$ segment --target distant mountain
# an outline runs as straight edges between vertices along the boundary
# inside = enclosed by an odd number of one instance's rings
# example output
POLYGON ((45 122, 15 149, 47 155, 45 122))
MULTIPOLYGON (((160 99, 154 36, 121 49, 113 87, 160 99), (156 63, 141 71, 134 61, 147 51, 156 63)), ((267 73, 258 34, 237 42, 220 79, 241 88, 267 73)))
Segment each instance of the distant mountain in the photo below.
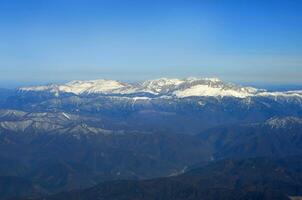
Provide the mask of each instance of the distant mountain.
POLYGON ((221 126, 208 130, 199 135, 201 139, 215 145, 216 153, 212 156, 216 159, 230 157, 248 157, 267 156, 276 157, 292 155, 302 155, 302 149, 301 145, 302 141, 302 118, 290 117, 275 117, 260 123, 244 124, 237 124, 221 126))
POLYGON ((5 109, 39 113, 69 113, 69 114, 102 119, 101 128, 105 129, 126 130, 146 131, 151 132, 164 132, 183 134, 196 134, 206 129, 221 125, 236 123, 249 123, 260 122, 275 117, 291 116, 302 117, 302 98, 293 93, 289 94, 285 93, 275 96, 268 96, 262 95, 240 98, 229 96, 220 97, 218 96, 195 96, 183 98, 172 97, 167 95, 157 96, 151 93, 123 94, 84 94, 62 93, 58 96, 53 93, 37 91, 18 92, 4 99, 0 103, 0 108, 5 109))
POLYGON ((110 80, 78 81, 73 81, 66 84, 27 87, 19 88, 15 94, 4 99, 0 106, 0 108, 22 110, 33 112, 59 112, 92 117, 97 118, 102 118, 105 129, 111 128, 127 130, 148 131, 163 131, 177 133, 196 134, 203 130, 220 125, 236 123, 249 123, 260 122, 273 117, 293 116, 302 117, 302 95, 301 91, 268 92, 264 90, 250 87, 242 87, 213 78, 200 78, 172 79, 162 78, 133 84, 110 80))
POLYGON ((125 95, 145 93, 151 95, 162 97, 175 97, 182 98, 196 96, 203 96, 222 97, 227 96, 239 98, 246 98, 252 96, 297 96, 302 97, 302 91, 282 92, 267 92, 262 89, 258 89, 250 87, 242 87, 234 85, 235 84, 226 83, 216 78, 198 78, 176 79, 161 78, 161 79, 150 80, 140 83, 131 84, 113 80, 103 80, 105 79, 86 81, 74 81, 64 84, 55 84, 43 86, 22 87, 18 90, 21 92, 26 92, 30 91, 41 92, 41 91, 55 94, 57 96, 63 93, 71 93, 79 95, 82 94, 90 94, 125 95))
MULTIPOLYGON (((137 180, 178 175, 190 169, 223 159, 246 158, 265 156, 273 158, 302 155, 302 139, 301 134, 302 102, 301 91, 268 92, 264 90, 248 87, 242 87, 215 79, 204 78, 171 79, 164 78, 140 83, 126 83, 110 80, 74 81, 66 84, 26 87, 13 91, 0 93, 0 176, 5 176, 21 178, 44 195, 74 189, 83 189, 105 181, 116 180, 137 180)), ((219 196, 241 194, 243 198, 251 194, 241 190, 220 188, 219 196)), ((252 195, 275 195, 275 191, 267 193, 262 191, 253 191, 252 195)), ((216 188, 211 189, 205 193, 216 194, 216 188)))
POLYGON ((23 87, 18 90, 23 91, 43 91, 53 93, 59 95, 59 93, 72 93, 76 94, 89 93, 122 93, 126 88, 131 87, 131 86, 132 85, 112 80, 107 80, 99 79, 101 80, 81 81, 72 81, 66 84, 56 85, 58 84, 53 84, 44 86, 24 87, 23 87))
POLYGON ((102 183, 89 189, 65 192, 41 198, 47 200, 61 200, 65 199, 84 200, 93 200, 97 199, 101 200, 137 199, 177 200, 198 199, 289 199, 292 197, 302 195, 302 172, 301 174, 302 161, 302 157, 289 157, 280 159, 260 158, 237 160, 225 160, 214 162, 203 167, 195 169, 179 176, 140 181, 114 181, 102 183))

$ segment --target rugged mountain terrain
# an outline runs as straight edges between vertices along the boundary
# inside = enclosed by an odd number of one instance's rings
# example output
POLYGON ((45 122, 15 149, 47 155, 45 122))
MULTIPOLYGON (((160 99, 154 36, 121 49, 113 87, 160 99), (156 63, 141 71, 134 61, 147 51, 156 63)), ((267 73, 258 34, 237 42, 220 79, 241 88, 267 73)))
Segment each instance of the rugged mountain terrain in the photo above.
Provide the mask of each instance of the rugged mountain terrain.
POLYGON ((152 80, 148 80, 144 82, 131 84, 113 80, 103 80, 105 79, 86 81, 74 81, 64 84, 54 84, 42 86, 23 87, 18 90, 21 92, 46 92, 54 94, 58 96, 65 93, 70 93, 79 95, 82 94, 96 94, 119 95, 136 95, 143 96, 165 97, 163 98, 171 97, 182 98, 196 96, 206 96, 223 97, 227 96, 239 98, 244 98, 252 96, 295 96, 302 97, 301 91, 277 92, 268 92, 262 89, 258 89, 251 87, 242 87, 229 83, 224 82, 216 78, 198 78, 190 77, 192 78, 180 79, 173 79, 163 78, 152 80))
POLYGON ((263 156, 275 157, 297 155, 302 155, 302 142, 301 138, 302 122, 301 118, 290 117, 280 118, 273 118, 261 123, 230 125, 220 126, 201 133, 197 135, 178 134, 168 133, 107 130, 98 127, 98 119, 84 117, 67 113, 28 113, 23 111, 9 110, 2 110, 0 126, 0 162, 0 175, 25 179, 36 189, 34 194, 48 194, 66 190, 90 187, 100 182, 123 179, 134 180, 165 176, 173 176, 182 173, 191 168, 221 159, 238 157, 243 158, 263 156))
POLYGON ((302 192, 302 172, 301 174, 302 161, 302 157, 290 157, 279 159, 264 158, 260 158, 237 160, 231 159, 219 161, 197 168, 179 176, 140 181, 114 181, 102 183, 88 189, 61 193, 43 198, 49 200, 73 199, 78 200, 112 199, 116 200, 121 199, 155 199, 159 200, 189 199, 265 199, 288 199, 295 196, 301 196, 302 192))
MULTIPOLYGON (((265 156, 271 159, 302 154, 302 102, 301 91, 270 92, 260 89, 238 86, 215 79, 190 78, 186 79, 168 79, 164 78, 140 83, 126 83, 111 80, 75 81, 65 84, 55 84, 43 86, 23 87, 14 91, 0 90, 0 172, 0 177, 3 181, 0 198, 9 198, 15 194, 34 196, 51 194, 66 190, 87 188, 102 182, 113 180, 138 180, 178 175, 190 169, 223 159, 246 158, 265 156), (9 185, 5 190, 4 185, 9 185)), ((241 194, 242 198, 251 195, 280 195, 272 191, 252 191, 252 193, 236 188, 226 189, 212 188, 206 191, 202 189, 201 194, 210 194, 223 196, 241 194)), ((181 190, 192 187, 189 183, 177 186, 181 190)), ((138 182, 129 181, 130 192, 138 182)), ((152 194, 143 194, 152 199, 152 194)))
POLYGON ((156 132, 156 131, 185 134, 198 134, 200 131, 220 125, 235 123, 249 123, 260 122, 273 117, 295 116, 302 117, 302 100, 301 91, 275 92, 270 92, 260 89, 248 87, 242 87, 227 83, 217 79, 201 79, 197 78, 179 79, 163 79, 152 80, 133 84, 109 80, 81 81, 73 81, 67 84, 26 87, 20 88, 13 94, 3 99, 0 103, 0 107, 4 109, 11 109, 42 113, 51 112, 58 112, 102 119, 103 129, 130 130, 156 132))
POLYGON ((23 111, 9 110, 2 110, 0 117, 2 121, 0 121, 0 175, 18 178, 22 178, 30 183, 42 193, 49 193, 78 188, 83 188, 91 186, 102 181, 118 179, 138 179, 165 176, 181 173, 187 165, 193 164, 197 162, 209 160, 210 156, 208 150, 201 140, 196 141, 194 136, 179 134, 155 133, 119 130, 107 130, 100 128, 101 124, 99 119, 83 117, 66 113, 28 113, 23 111))
POLYGON ((285 117, 283 118, 272 118, 264 122, 248 124, 235 124, 216 127, 208 130, 199 135, 202 141, 203 140, 215 145, 216 153, 212 156, 216 159, 230 157, 248 157, 267 156, 276 157, 292 155, 302 155, 302 149, 300 145, 302 142, 302 119, 294 117, 285 117))

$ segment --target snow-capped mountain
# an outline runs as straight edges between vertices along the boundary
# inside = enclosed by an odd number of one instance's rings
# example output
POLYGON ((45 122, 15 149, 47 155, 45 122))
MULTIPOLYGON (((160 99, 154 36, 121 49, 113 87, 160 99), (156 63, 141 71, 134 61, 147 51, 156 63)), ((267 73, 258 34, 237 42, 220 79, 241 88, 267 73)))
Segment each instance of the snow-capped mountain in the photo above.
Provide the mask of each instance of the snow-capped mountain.
MULTIPOLYGON (((109 80, 75 81, 64 84, 56 84, 41 86, 20 88, 18 92, 14 91, 8 94, 1 95, 0 102, 0 158, 13 157, 18 167, 22 161, 22 169, 16 168, 14 174, 18 174, 25 169, 33 169, 23 172, 27 175, 35 172, 32 180, 36 182, 38 176, 47 179, 46 183, 40 184, 48 186, 50 179, 55 185, 62 182, 66 183, 64 187, 71 185, 68 181, 61 181, 62 177, 73 178, 74 169, 82 170, 77 181, 82 184, 85 178, 89 179, 89 183, 94 181, 87 172, 93 173, 93 177, 98 177, 97 181, 110 177, 114 180, 124 178, 146 179, 151 177, 166 176, 176 174, 197 163, 203 163, 231 157, 259 157, 269 155, 275 157, 290 155, 302 155, 302 91, 272 92, 250 87, 243 87, 212 78, 197 78, 175 79, 162 78, 138 83, 124 83, 119 81, 109 80), (69 165, 62 165, 73 173, 65 175, 61 167, 53 167, 50 163, 57 160, 64 161, 69 165), (47 170, 43 169, 45 165, 47 170)), ((13 166, 11 162, 2 159, 0 169, 7 169, 7 173, 11 173, 13 166)), ((49 190, 53 192, 52 185, 49 190)))
POLYGON ((152 95, 155 97, 168 97, 181 98, 198 96, 221 97, 226 97, 245 98, 253 96, 272 97, 297 97, 302 98, 302 91, 273 92, 269 92, 265 90, 251 87, 243 87, 222 81, 216 78, 196 78, 179 79, 174 79, 162 78, 153 80, 149 80, 139 83, 132 84, 113 80, 106 80, 102 79, 98 80, 82 81, 72 81, 65 84, 54 84, 41 86, 25 87, 19 88, 19 91, 24 92, 32 91, 33 92, 41 92, 43 91, 52 93, 58 95, 62 93, 72 93, 77 95, 86 94, 95 94, 118 95, 131 95, 135 97, 136 94, 146 94, 152 95))
POLYGON ((270 97, 295 97, 302 98, 302 90, 296 90, 294 91, 275 92, 270 92, 264 91, 256 95, 259 95, 257 96, 270 97))
POLYGON ((42 86, 24 87, 20 88, 21 91, 47 91, 53 93, 59 94, 60 93, 73 93, 79 95, 77 94, 90 93, 122 93, 127 92, 128 89, 131 93, 132 91, 132 85, 113 80, 108 80, 100 79, 100 80, 78 81, 72 81, 65 84, 54 84, 42 86))
POLYGON ((182 84, 180 86, 177 90, 173 91, 173 93, 176 97, 180 97, 180 98, 184 97, 197 96, 221 96, 219 97, 230 96, 240 98, 244 98, 246 97, 255 95, 257 92, 262 91, 255 88, 249 87, 241 87, 230 83, 226 83, 218 79, 214 78, 196 79, 198 78, 189 78, 182 84))
POLYGON ((218 79, 198 78, 176 79, 160 78, 162 79, 150 80, 141 83, 133 84, 125 83, 113 80, 103 80, 105 79, 86 81, 75 81, 69 82, 65 84, 54 84, 42 86, 24 87, 20 88, 19 90, 24 92, 29 91, 44 91, 54 93, 58 95, 61 93, 86 94, 96 93, 105 94, 124 94, 145 93, 149 93, 155 95, 166 95, 179 97, 198 96, 226 96, 245 97, 253 94, 259 90, 252 88, 248 88, 238 87, 234 85, 222 82, 218 79))
POLYGON ((172 91, 177 89, 179 86, 185 82, 187 81, 185 80, 177 79, 159 78, 161 79, 149 80, 148 80, 142 83, 140 86, 143 91, 152 93, 157 94, 168 93, 172 91))

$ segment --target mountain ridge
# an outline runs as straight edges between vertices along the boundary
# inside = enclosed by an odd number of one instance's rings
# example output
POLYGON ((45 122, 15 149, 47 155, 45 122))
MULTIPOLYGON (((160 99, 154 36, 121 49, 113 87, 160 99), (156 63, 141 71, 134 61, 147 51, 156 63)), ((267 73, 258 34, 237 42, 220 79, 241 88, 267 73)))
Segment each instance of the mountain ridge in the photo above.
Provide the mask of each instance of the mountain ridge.
POLYGON ((177 176, 143 180, 121 180, 104 182, 83 190, 75 190, 64 192, 42 197, 37 199, 53 200, 72 199, 82 200, 103 199, 121 200, 130 199, 143 199, 172 200, 176 199, 180 200, 187 199, 193 200, 202 199, 273 199, 291 199, 292 196, 301 196, 301 175, 300 170, 301 164, 301 156, 292 156, 285 158, 274 158, 261 157, 245 159, 227 159, 214 162, 208 164, 191 170, 183 174, 177 176))
MULTIPOLYGON (((252 87, 242 87, 228 82, 224 82, 217 78, 200 78, 190 77, 185 79, 167 78, 162 78, 135 83, 126 83, 121 81, 100 79, 96 80, 80 81, 72 81, 65 84, 55 84, 18 88, 18 91, 23 92, 39 92, 44 91, 60 95, 60 93, 72 93, 77 95, 86 94, 107 94, 111 95, 122 94, 128 94, 145 93, 157 96, 167 96, 181 98, 196 96, 214 96, 218 97, 231 96, 239 98, 246 98, 250 96, 261 95, 267 96, 268 95, 293 95, 290 91, 286 93, 270 93, 265 90, 252 87)), ((299 96, 302 91, 298 91, 299 96)))

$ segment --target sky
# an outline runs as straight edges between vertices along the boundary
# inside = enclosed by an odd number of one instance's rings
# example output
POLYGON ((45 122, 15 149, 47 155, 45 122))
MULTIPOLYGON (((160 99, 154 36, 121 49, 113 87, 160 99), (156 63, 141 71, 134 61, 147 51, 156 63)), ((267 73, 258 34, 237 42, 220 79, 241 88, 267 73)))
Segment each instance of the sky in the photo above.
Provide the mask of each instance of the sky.
POLYGON ((172 77, 181 78, 190 76, 207 77, 217 77, 227 81, 240 82, 250 82, 288 84, 302 84, 302 0, 144 0, 0 0, 0 85, 14 84, 18 85, 76 80, 97 79, 101 78, 134 81, 164 77, 172 77))

